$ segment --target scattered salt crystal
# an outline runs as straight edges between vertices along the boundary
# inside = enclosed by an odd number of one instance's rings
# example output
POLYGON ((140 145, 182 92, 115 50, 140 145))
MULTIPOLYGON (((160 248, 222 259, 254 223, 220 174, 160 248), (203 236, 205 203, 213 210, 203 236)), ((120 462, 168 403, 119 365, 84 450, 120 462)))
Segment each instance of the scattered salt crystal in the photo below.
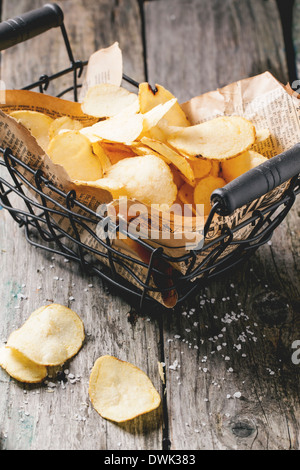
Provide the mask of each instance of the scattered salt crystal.
POLYGON ((172 370, 177 370, 178 366, 179 366, 178 361, 179 360, 175 360, 172 365, 169 366, 169 369, 172 370))
POLYGON ((242 392, 235 392, 233 396, 235 398, 240 398, 242 394, 240 393, 242 392))

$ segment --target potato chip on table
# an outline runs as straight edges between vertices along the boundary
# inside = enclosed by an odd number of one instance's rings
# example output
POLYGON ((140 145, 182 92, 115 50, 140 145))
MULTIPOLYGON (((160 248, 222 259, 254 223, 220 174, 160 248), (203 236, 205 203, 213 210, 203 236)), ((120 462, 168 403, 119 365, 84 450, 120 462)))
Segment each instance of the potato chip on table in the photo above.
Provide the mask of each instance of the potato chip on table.
POLYGON ((85 336, 83 323, 77 314, 66 307, 56 304, 52 304, 40 308, 31 314, 27 321, 17 330, 11 333, 7 342, 7 346, 17 351, 36 364, 43 366, 56 366, 64 364, 67 360, 75 356, 82 346, 85 336))
POLYGON ((25 356, 16 350, 9 347, 2 347, 0 350, 0 366, 12 377, 18 381, 25 383, 33 384, 42 382, 46 378, 47 374, 47 367, 39 365, 34 362, 30 360, 25 356))
POLYGON ((157 409, 160 405, 161 399, 149 378, 144 372, 135 366, 111 356, 102 356, 95 363, 90 376, 89 385, 89 395, 92 403, 95 409, 103 418, 120 423, 128 421, 157 409))

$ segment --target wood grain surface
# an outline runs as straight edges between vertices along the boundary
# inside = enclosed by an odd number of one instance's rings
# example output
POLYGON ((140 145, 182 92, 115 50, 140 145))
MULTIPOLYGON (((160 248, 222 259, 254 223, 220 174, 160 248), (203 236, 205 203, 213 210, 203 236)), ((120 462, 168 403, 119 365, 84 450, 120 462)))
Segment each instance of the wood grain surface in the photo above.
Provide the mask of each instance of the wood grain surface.
MULTIPOLYGON (((271 242, 263 247, 241 268, 214 282, 179 307, 166 311, 157 306, 138 313, 129 300, 115 292, 97 278, 84 275, 76 265, 31 247, 26 241, 23 233, 4 210, 0 210, 0 248, 1 274, 0 345, 5 343, 11 331, 19 327, 36 308, 53 301, 69 306, 81 316, 86 330, 86 342, 78 355, 61 368, 52 371, 52 376, 41 386, 21 385, 0 369, 0 449, 125 450, 299 449, 299 366, 292 362, 292 342, 300 339, 300 258, 299 199, 288 216, 275 232, 271 242), (88 382, 91 369, 96 359, 106 353, 135 364, 147 373, 162 397, 162 406, 155 412, 122 425, 117 425, 101 418, 92 407, 88 395, 88 382), (158 362, 164 363, 165 386, 160 379, 158 362)), ((63 0, 57 2, 65 11, 65 22, 76 58, 85 59, 95 50, 119 41, 124 57, 124 72, 139 81, 145 80, 147 70, 150 84, 161 83, 182 101, 237 80, 268 70, 284 83, 289 81, 281 27, 275 0, 210 0, 161 0, 145 2, 142 16, 137 0, 63 0)), ((21 87, 42 75, 66 66, 66 56, 58 33, 51 31, 42 36, 4 52, 1 58, 1 78, 12 87, 21 87)), ((44 4, 41 0, 2 0, 2 21, 44 4)), ((68 82, 63 82, 50 89, 54 93, 68 82)))

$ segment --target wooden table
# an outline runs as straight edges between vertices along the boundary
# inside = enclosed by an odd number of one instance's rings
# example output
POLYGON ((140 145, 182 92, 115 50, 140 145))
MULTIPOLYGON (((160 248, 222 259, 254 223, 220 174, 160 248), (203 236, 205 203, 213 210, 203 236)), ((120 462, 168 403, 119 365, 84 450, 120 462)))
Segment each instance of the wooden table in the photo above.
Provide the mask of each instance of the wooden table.
MULTIPOLYGON (((0 369, 0 449, 118 450, 299 449, 299 366, 292 362, 292 342, 300 339, 299 319, 300 307, 300 258, 299 199, 288 217, 275 232, 271 243, 264 246, 244 265, 223 279, 214 282, 183 305, 167 312, 158 307, 137 314, 126 299, 112 291, 101 280, 83 275, 77 266, 33 248, 27 244, 23 233, 4 210, 0 211, 0 245, 1 279, 0 340, 2 345, 12 330, 20 326, 37 307, 53 301, 72 307, 84 321, 87 335, 83 350, 42 386, 21 385, 0 369), (121 426, 101 418, 92 407, 88 395, 88 382, 91 369, 96 359, 106 353, 135 364, 147 373, 162 396, 162 407, 155 412, 121 426), (158 362, 165 362, 165 388, 159 376, 158 362)), ((228 83, 268 70, 284 83, 289 81, 282 32, 275 0, 165 0, 144 2, 143 15, 136 0, 65 0, 57 2, 65 11, 65 21, 76 58, 87 59, 92 52, 118 41, 123 52, 125 73, 139 81, 145 81, 147 72, 150 84, 160 83, 173 92, 180 102, 228 83)), ((21 87, 43 74, 65 67, 67 59, 62 51, 61 37, 52 30, 39 38, 6 51, 2 56, 2 79, 11 87, 21 87)), ((43 5, 44 0, 2 0, 2 20, 43 5)))

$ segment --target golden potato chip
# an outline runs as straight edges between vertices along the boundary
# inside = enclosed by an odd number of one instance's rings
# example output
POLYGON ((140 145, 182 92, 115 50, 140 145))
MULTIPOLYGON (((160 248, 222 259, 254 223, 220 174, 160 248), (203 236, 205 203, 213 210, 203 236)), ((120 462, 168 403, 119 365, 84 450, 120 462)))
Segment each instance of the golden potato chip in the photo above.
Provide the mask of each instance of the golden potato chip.
POLYGON ((52 118, 40 112, 22 110, 10 113, 10 116, 14 118, 30 131, 33 136, 37 141, 41 148, 46 152, 49 144, 49 130, 53 120, 52 118))
POLYGON ((108 191, 111 195, 113 199, 118 199, 121 197, 129 197, 129 195, 124 184, 109 178, 102 178, 96 181, 86 181, 74 180, 74 184, 78 186, 86 187, 108 191))
POLYGON ((189 156, 201 156, 205 158, 218 160, 222 161, 236 156, 248 150, 255 142, 256 135, 254 126, 250 121, 238 116, 225 116, 216 118, 200 124, 188 127, 174 134, 168 139, 168 143, 184 155, 189 156))
POLYGON ((45 366, 57 366, 63 364, 77 353, 81 347, 85 337, 83 323, 77 314, 66 307, 56 304, 42 307, 33 312, 21 328, 13 332, 9 337, 7 342, 7 346, 16 350, 37 364, 45 366))
POLYGON ((204 215, 207 216, 211 210, 211 206, 210 199, 211 195, 214 190, 225 186, 226 182, 221 178, 217 178, 212 176, 208 176, 200 180, 195 188, 194 193, 194 204, 204 205, 204 215))
POLYGON ((112 165, 116 164, 117 162, 126 158, 129 158, 137 156, 136 155, 131 146, 132 145, 128 146, 124 144, 120 143, 101 141, 101 145, 103 149, 109 158, 111 162, 112 165))
POLYGON ((239 176, 243 174, 267 160, 268 159, 257 152, 250 150, 234 158, 227 161, 222 162, 221 166, 222 168, 222 175, 226 182, 228 183, 239 176))
POLYGON ((212 170, 212 161, 203 159, 204 158, 198 158, 198 159, 190 161, 190 165, 192 168, 196 179, 200 179, 208 175, 212 170))
POLYGON ((93 144, 98 142, 101 141, 101 138, 95 135, 92 131, 92 130, 91 126, 87 127, 81 128, 79 132, 84 136, 93 144))
POLYGON ((161 399, 159 394, 154 387, 148 376, 140 369, 130 363, 122 361, 112 356, 102 356, 95 363, 90 376, 89 385, 89 395, 93 406, 100 416, 111 421, 120 423, 128 421, 157 409, 160 405, 161 399))
MULTIPOLYGON (((175 98, 173 94, 160 85, 156 85, 155 91, 154 92, 148 83, 141 83, 139 87, 139 92, 140 112, 144 114, 151 110, 160 104, 163 104, 175 98)), ((168 112, 165 116, 167 123, 172 126, 186 127, 191 126, 184 112, 177 101, 168 112)))
POLYGON ((180 200, 181 200, 183 204, 192 205, 194 204, 194 188, 188 184, 186 182, 180 189, 178 193, 178 196, 180 200))
POLYGON ((100 142, 98 141, 99 142, 92 143, 92 146, 93 152, 98 158, 101 164, 102 169, 104 173, 112 166, 112 162, 111 161, 100 142))
POLYGON ((145 137, 141 139, 141 142, 153 149, 156 152, 161 155, 166 159, 168 163, 172 163, 183 175, 188 181, 191 185, 195 185, 195 177, 193 169, 188 161, 183 156, 179 154, 167 145, 162 142, 157 141, 145 137))
POLYGON ((25 356, 19 352, 11 348, 7 347, 2 347, 0 350, 0 366, 12 377, 18 381, 25 383, 31 383, 29 384, 39 383, 43 381, 47 375, 47 367, 39 365, 31 361, 25 356))
POLYGON ((221 166, 219 161, 215 160, 210 160, 212 165, 212 167, 210 173, 211 176, 218 177, 219 175, 221 170, 221 166))
POLYGON ((138 200, 140 203, 149 204, 156 204, 161 205, 165 204, 171 207, 177 196, 177 188, 174 182, 172 173, 168 165, 160 158, 153 155, 147 155, 142 157, 137 157, 121 160, 107 171, 106 177, 124 185, 129 198, 138 200))
POLYGON ((49 138, 50 140, 60 133, 63 130, 73 130, 78 131, 83 128, 83 124, 79 121, 71 118, 67 116, 62 116, 62 117, 55 119, 51 124, 49 128, 49 138))
POLYGON ((165 103, 157 105, 156 107, 143 114, 144 123, 143 126, 143 135, 145 134, 159 123, 159 122, 174 105, 177 101, 176 98, 173 99, 165 103))
POLYGON ((50 142, 47 153, 54 163, 63 166, 72 180, 80 179, 88 181, 97 180, 103 176, 103 172, 101 164, 98 158, 94 155, 92 145, 88 138, 76 131, 69 131, 56 135, 50 142))
POLYGON ((137 95, 123 88, 113 84, 104 83, 93 86, 89 89, 81 106, 84 113, 91 116, 101 118, 106 118, 115 116, 121 112, 128 108, 138 112, 139 108, 139 100, 137 95))
POLYGON ((90 127, 80 131, 81 133, 88 132, 95 137, 97 137, 102 140, 113 142, 117 142, 121 143, 130 144, 139 138, 143 131, 144 119, 142 114, 133 114, 128 116, 126 113, 120 113, 118 115, 103 121, 97 123, 90 127))

